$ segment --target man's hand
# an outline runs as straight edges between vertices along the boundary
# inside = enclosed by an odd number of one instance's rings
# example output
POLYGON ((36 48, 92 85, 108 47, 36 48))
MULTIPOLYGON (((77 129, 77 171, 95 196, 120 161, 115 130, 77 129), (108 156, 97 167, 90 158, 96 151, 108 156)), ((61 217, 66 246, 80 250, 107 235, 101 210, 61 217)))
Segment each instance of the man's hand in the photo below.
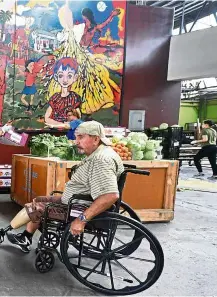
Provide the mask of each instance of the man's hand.
POLYGON ((80 235, 84 230, 84 228, 86 224, 86 222, 82 222, 80 219, 76 218, 71 224, 70 229, 71 234, 74 235, 80 235))

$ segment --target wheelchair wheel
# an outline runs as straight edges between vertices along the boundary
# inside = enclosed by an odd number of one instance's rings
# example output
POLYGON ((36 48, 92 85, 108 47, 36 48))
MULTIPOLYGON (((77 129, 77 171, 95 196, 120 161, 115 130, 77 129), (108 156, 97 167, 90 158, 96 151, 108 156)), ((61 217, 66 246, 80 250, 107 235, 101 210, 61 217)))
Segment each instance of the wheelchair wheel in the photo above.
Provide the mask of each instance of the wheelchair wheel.
POLYGON ((42 245, 42 235, 40 236, 38 245, 39 247, 45 247, 53 249, 55 249, 59 246, 60 240, 58 234, 54 232, 50 231, 49 231, 45 233, 44 236, 43 242, 43 246, 42 245))
POLYGON ((4 237, 5 233, 2 228, 1 230, 0 228, 0 244, 4 241, 4 237))
POLYGON ((121 201, 119 213, 120 214, 124 216, 133 218, 134 219, 139 222, 141 222, 140 218, 139 217, 131 207, 126 203, 122 201, 121 201))
POLYGON ((36 257, 35 263, 35 267, 40 273, 44 273, 48 272, 53 268, 55 261, 55 260, 54 256, 52 252, 48 251, 44 250, 46 251, 39 251, 36 257))
MULTIPOLYGON (((100 231, 96 231, 85 236, 85 244, 83 247, 83 253, 87 254, 93 258, 99 258, 99 252, 97 252, 94 249, 95 246, 98 249, 102 249, 102 246, 103 236, 100 231)), ((141 222, 139 217, 138 216, 130 206, 126 203, 122 201, 120 207, 119 214, 120 214, 124 216, 132 218, 137 221, 141 222)), ((135 251, 141 242, 138 240, 134 245, 129 247, 125 247, 120 253, 123 255, 129 255, 135 251)), ((81 238, 77 237, 73 240, 74 246, 75 248, 76 246, 79 250, 80 243, 80 239, 81 238)), ((131 233, 132 239, 131 237, 131 241, 135 240, 138 236, 138 233, 135 229, 135 231, 131 233)))
POLYGON ((69 224, 63 234, 60 247, 63 261, 67 268, 74 277, 86 286, 94 290, 104 294, 115 295, 128 295, 138 293, 149 288, 158 280, 162 272, 164 264, 164 257, 162 248, 155 236, 140 223, 133 220, 114 213, 106 213, 93 219, 88 227, 80 236, 80 248, 74 246, 74 239, 69 230, 70 226, 69 224), (91 257, 91 255, 83 252, 86 244, 85 236, 91 234, 101 233, 101 248, 94 246, 92 248, 99 257, 91 257), (121 252, 131 247, 134 252, 129 255, 125 255, 121 252), (138 237, 132 240, 131 232, 136 233, 138 237), (90 231, 90 224, 92 227, 92 231, 90 231), (140 242, 139 247, 137 242, 140 242))

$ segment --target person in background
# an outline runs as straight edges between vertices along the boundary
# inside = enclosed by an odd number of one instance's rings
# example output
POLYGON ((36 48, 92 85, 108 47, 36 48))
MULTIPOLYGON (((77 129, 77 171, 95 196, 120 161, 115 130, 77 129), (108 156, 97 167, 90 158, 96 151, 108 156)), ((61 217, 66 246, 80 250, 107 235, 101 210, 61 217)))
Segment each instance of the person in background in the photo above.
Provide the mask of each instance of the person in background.
POLYGON ((61 128, 70 130, 67 133, 67 138, 70 140, 75 140, 75 131, 79 125, 83 122, 81 119, 81 113, 79 109, 78 108, 76 109, 68 109, 67 113, 66 111, 67 122, 54 125, 47 123, 45 124, 51 128, 61 128))
POLYGON ((216 163, 217 151, 216 143, 217 135, 216 131, 212 128, 213 124, 211 120, 206 120, 203 122, 202 129, 202 134, 201 132, 202 139, 200 140, 196 140, 191 142, 191 144, 200 144, 202 147, 200 151, 195 155, 194 160, 195 165, 198 171, 198 174, 193 177, 197 177, 196 178, 204 176, 204 174, 202 170, 201 161, 204 157, 207 157, 209 161, 212 168, 213 174, 214 175, 208 178, 209 179, 216 179, 217 181, 217 167, 216 163))
POLYGON ((68 122, 68 124, 65 124, 65 128, 69 130, 67 134, 67 138, 70 140, 75 140, 75 131, 79 125, 83 122, 81 119, 81 113, 79 109, 69 109, 66 114, 68 122))

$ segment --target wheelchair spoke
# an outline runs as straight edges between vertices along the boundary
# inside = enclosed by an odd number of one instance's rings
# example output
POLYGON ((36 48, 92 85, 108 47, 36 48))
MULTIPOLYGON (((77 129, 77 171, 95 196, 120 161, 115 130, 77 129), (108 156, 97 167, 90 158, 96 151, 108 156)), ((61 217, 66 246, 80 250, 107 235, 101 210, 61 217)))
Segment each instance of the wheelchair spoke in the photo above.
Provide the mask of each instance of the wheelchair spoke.
POLYGON ((95 269, 106 259, 106 256, 104 256, 104 258, 103 256, 101 260, 100 258, 100 260, 89 272, 84 278, 86 280, 94 271, 95 273, 95 269))
POLYGON ((126 259, 127 258, 133 260, 137 260, 149 263, 154 263, 155 265, 156 261, 154 260, 143 259, 141 258, 135 257, 119 254, 117 254, 117 257, 120 258, 125 258, 126 259))
MULTIPOLYGON (((100 253, 103 251, 99 248, 98 248, 95 246, 83 240, 83 249, 85 249, 89 248, 96 252, 100 253)), ((70 242, 68 243, 72 243, 70 244, 74 246, 76 244, 72 242, 70 242)), ((77 243, 76 243, 78 247, 80 243, 78 241, 77 243)))
POLYGON ((104 248, 105 248, 106 244, 106 242, 104 236, 102 236, 103 242, 104 243, 101 243, 104 248))
POLYGON ((90 248, 94 251, 101 253, 103 251, 101 249, 97 247, 92 245, 91 243, 91 245, 88 243, 84 241, 83 243, 85 247, 86 248, 90 248))
POLYGON ((122 246, 118 247, 111 251, 111 255, 112 254, 116 253, 126 248, 127 247, 128 247, 134 244, 139 241, 141 241, 144 237, 143 235, 141 236, 138 238, 137 238, 129 243, 125 244, 122 246))
POLYGON ((110 259, 108 259, 108 264, 110 277, 112 289, 112 290, 116 289, 114 287, 114 283, 112 271, 111 266, 110 259))
POLYGON ((79 236, 80 240, 79 254, 78 263, 79 267, 81 264, 81 256, 83 249, 83 236, 84 238, 83 233, 79 236))
POLYGON ((114 239, 123 244, 127 244, 116 237, 114 239))
POLYGON ((89 244, 89 245, 93 245, 92 244, 97 236, 98 235, 95 235, 89 244))
POLYGON ((126 272, 138 282, 141 284, 142 282, 130 271, 116 259, 113 260, 126 272))
POLYGON ((81 257, 88 258, 90 258, 90 256, 83 254, 80 256, 81 255, 75 256, 68 256, 68 259, 77 259, 81 257))

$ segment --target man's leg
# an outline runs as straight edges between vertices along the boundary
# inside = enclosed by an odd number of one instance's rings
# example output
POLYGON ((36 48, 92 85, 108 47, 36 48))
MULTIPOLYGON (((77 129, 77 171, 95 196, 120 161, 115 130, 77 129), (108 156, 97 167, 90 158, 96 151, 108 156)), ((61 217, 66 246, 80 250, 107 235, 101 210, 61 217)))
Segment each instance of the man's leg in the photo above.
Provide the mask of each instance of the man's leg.
POLYGON ((44 213, 46 205, 50 202, 56 203, 60 203, 61 201, 61 196, 44 196, 40 197, 36 197, 33 201, 32 203, 28 203, 24 206, 26 207, 20 211, 14 218, 11 222, 10 227, 11 225, 11 229, 17 229, 26 224, 27 224, 26 229, 21 233, 16 234, 12 233, 6 233, 8 240, 13 244, 17 245, 23 252, 28 253, 30 250, 30 246, 32 242, 32 238, 36 230, 39 228, 41 219, 44 213))
POLYGON ((201 164, 201 159, 202 159, 206 156, 206 152, 205 148, 203 148, 195 155, 194 159, 194 163, 199 173, 199 175, 201 175, 202 177, 203 173, 201 164))
MULTIPOLYGON (((28 253, 30 250, 30 246, 32 242, 32 237, 34 233, 30 233, 26 230, 22 233, 15 234, 11 233, 6 233, 6 235, 8 239, 11 243, 16 245, 20 247, 23 252, 28 253)), ((12 220, 9 227, 8 226, 9 230, 16 229, 17 229, 27 224, 27 227, 29 223, 30 225, 30 218, 27 212, 26 208, 23 208, 12 220)))
POLYGON ((216 178, 217 178, 217 168, 216 161, 217 153, 217 149, 214 145, 214 147, 210 149, 210 154, 209 152, 208 157, 213 173, 213 177, 216 178))

